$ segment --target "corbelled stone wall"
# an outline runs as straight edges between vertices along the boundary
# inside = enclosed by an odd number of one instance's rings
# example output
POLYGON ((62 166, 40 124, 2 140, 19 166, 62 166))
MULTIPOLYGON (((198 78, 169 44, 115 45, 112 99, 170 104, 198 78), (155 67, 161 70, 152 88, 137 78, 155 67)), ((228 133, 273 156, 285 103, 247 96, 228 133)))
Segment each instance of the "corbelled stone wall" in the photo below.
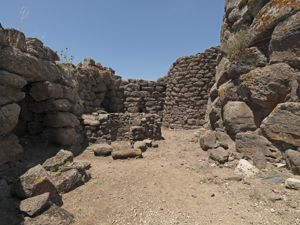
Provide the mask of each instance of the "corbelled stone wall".
POLYGON ((167 76, 167 84, 165 104, 163 117, 164 125, 171 128, 196 128, 202 126, 204 123, 204 119, 207 101, 209 96, 209 91, 214 83, 215 69, 216 66, 220 57, 220 53, 218 48, 211 48, 202 53, 193 56, 180 58, 174 63, 167 76))
POLYGON ((245 157, 251 159, 257 167, 264 168, 267 161, 280 162, 282 155, 287 164, 295 173, 300 174, 300 95, 300 60, 300 2, 295 0, 264 0, 258 1, 226 0, 224 23, 221 35, 225 56, 218 65, 215 78, 216 82, 210 92, 206 117, 207 122, 206 127, 216 131, 223 131, 230 135, 236 142, 236 150, 245 157))
POLYGON ((132 141, 143 140, 148 138, 157 140, 162 138, 161 129, 161 124, 162 118, 156 114, 132 113, 109 113, 111 114, 103 113, 95 113, 91 114, 86 114, 82 116, 84 127, 85 125, 85 132, 89 143, 94 143, 106 141, 117 141, 128 140, 132 141))

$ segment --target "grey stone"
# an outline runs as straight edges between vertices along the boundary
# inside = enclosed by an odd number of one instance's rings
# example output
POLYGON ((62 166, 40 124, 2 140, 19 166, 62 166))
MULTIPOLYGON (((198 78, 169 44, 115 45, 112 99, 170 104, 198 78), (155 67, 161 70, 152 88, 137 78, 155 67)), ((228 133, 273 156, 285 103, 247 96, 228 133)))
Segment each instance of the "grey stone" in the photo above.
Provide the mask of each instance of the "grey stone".
POLYGON ((299 151, 291 150, 287 150, 285 153, 285 158, 289 168, 296 174, 299 174, 300 176, 300 153, 299 151))
POLYGON ((27 52, 37 57, 38 58, 51 61, 59 61, 59 57, 56 52, 45 46, 44 45, 41 41, 35 38, 27 38, 26 41, 27 48, 27 52))
POLYGON ((27 48, 26 47, 25 35, 21 32, 15 29, 0 29, 0 46, 9 46, 20 49, 22 51, 26 51, 27 48))
POLYGON ((18 102, 25 98, 25 93, 20 91, 21 90, 17 89, 0 85, 0 106, 3 105, 18 102))
POLYGON ((23 78, 20 76, 9 72, 4 70, 0 70, 0 84, 14 88, 19 89, 23 88, 27 83, 27 81, 23 78))
POLYGON ((55 113, 47 114, 44 119, 44 125, 50 127, 56 128, 69 127, 69 128, 76 127, 80 125, 80 123, 76 116, 74 114, 67 112, 57 112, 59 113, 55 113))
POLYGON ((50 206, 50 195, 49 193, 45 193, 34 197, 28 198, 20 202, 20 210, 21 211, 30 216, 33 217, 41 213, 50 206))
POLYGON ((63 98, 63 89, 61 85, 47 81, 43 82, 38 82, 33 84, 30 91, 30 95, 34 98, 35 101, 43 101, 52 98, 63 98))
POLYGON ((12 104, 11 104, 0 107, 0 125, 1 123, 0 135, 5 135, 12 131, 15 127, 17 125, 19 116, 21 109, 19 105, 14 103, 12 104))
POLYGON ((237 101, 235 102, 229 101, 225 106, 223 109, 224 111, 223 115, 225 126, 229 134, 235 135, 236 134, 240 132, 251 130, 255 130, 256 126, 254 121, 254 117, 253 113, 246 103, 237 101))
POLYGON ((236 168, 235 169, 235 173, 248 177, 250 177, 255 175, 260 172, 259 171, 259 170, 249 162, 247 160, 241 159, 238 164, 236 168))
POLYGON ((283 103, 277 105, 275 109, 273 110, 269 116, 264 119, 261 125, 261 129, 268 138, 270 140, 279 142, 300 147, 300 103, 287 102, 283 103))
POLYGON ((56 171, 63 166, 68 163, 74 162, 73 161, 73 159, 74 157, 72 152, 68 151, 62 149, 54 156, 46 160, 42 165, 46 170, 51 171, 56 171))
POLYGON ((127 150, 121 150, 113 151, 112 153, 112 157, 114 160, 119 159, 137 158, 142 158, 142 151, 139 149, 129 149, 127 150))
POLYGON ((52 128, 53 129, 45 129, 43 132, 43 136, 47 138, 50 142, 63 145, 74 145, 81 142, 82 141, 80 135, 81 134, 78 134, 74 128, 60 128, 56 129, 52 128))
POLYGON ((203 132, 200 135, 200 148, 201 146, 202 150, 207 151, 207 150, 215 148, 217 146, 216 141, 216 135, 214 131, 210 130, 207 130, 203 132))
POLYGON ((17 136, 13 135, 9 135, 5 136, 0 136, 0 165, 2 165, 9 162, 14 163, 21 159, 23 154, 23 148, 19 143, 17 136))
POLYGON ((212 149, 209 151, 210 155, 209 153, 209 158, 213 160, 218 162, 219 163, 223 164, 227 162, 229 157, 229 152, 223 148, 221 147, 219 147, 215 149, 212 149))
POLYGON ((30 217, 25 218, 24 225, 71 225, 74 221, 74 217, 72 214, 65 210, 61 208, 54 205, 52 205, 47 211, 40 215, 34 218, 30 218, 30 217))
POLYGON ((111 155, 112 150, 113 152, 113 147, 110 145, 106 143, 101 143, 99 144, 95 144, 91 145, 86 149, 93 151, 95 156, 107 156, 111 155))
POLYGON ((290 189, 300 190, 300 180, 298 179, 292 178, 288 178, 285 183, 286 187, 290 189))

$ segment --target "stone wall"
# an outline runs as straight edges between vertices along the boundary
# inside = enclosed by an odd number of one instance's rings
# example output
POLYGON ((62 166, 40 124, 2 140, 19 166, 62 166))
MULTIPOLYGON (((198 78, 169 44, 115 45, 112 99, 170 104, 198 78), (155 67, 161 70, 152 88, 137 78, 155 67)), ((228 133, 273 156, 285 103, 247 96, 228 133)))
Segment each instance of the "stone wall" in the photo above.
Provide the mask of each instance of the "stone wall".
POLYGON ((162 138, 161 129, 161 117, 156 114, 132 113, 94 113, 92 114, 86 114, 82 116, 84 127, 85 125, 85 132, 89 143, 94 143, 106 141, 118 141, 127 140, 134 141, 143 140, 148 138, 152 139, 157 140, 162 138))
POLYGON ((280 160, 282 154, 277 154, 279 148, 288 165, 295 173, 300 174, 300 134, 300 91, 299 87, 300 81, 300 60, 300 2, 293 0, 246 1, 227 0, 226 4, 224 22, 222 33, 222 46, 227 45, 240 44, 245 47, 230 46, 237 50, 233 53, 227 54, 218 65, 215 78, 216 82, 210 92, 206 116, 207 122, 206 127, 213 130, 222 130, 228 133, 236 142, 237 146, 236 150, 262 167, 261 163, 270 160, 280 160), (238 39, 238 34, 242 29, 247 32, 247 43, 241 43, 244 39, 238 39))
POLYGON ((212 48, 194 56, 180 58, 174 63, 167 76, 167 84, 164 114, 164 125, 171 128, 196 128, 202 126, 204 123, 204 117, 210 89, 214 83, 215 68, 217 64, 220 54, 218 48, 212 48))
POLYGON ((71 145, 80 142, 80 123, 77 116, 81 115, 82 111, 78 95, 75 86, 62 67, 54 62, 59 59, 56 53, 44 45, 39 40, 31 38, 26 39, 23 33, 13 29, 0 29, 0 122, 1 126, 0 133, 0 165, 7 163, 13 162, 21 157, 23 150, 22 146, 18 143, 18 136, 31 135, 35 135, 63 145, 71 145))
POLYGON ((131 79, 127 81, 123 81, 121 87, 124 94, 124 111, 131 113, 148 113, 162 115, 164 107, 165 95, 166 87, 165 80, 162 78, 157 81, 133 80, 131 79))

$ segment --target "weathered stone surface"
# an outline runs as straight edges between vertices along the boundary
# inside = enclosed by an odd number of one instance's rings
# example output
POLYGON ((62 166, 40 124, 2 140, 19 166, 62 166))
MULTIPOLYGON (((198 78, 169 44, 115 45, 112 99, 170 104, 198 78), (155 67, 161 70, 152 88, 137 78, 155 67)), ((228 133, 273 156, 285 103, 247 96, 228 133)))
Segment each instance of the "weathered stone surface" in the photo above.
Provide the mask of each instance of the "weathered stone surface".
POLYGON ((28 54, 20 51, 20 50, 9 47, 3 47, 0 52, 0 67, 12 73, 15 73, 20 75, 28 81, 32 82, 39 81, 46 81, 44 80, 52 81, 56 81, 60 79, 62 75, 63 71, 57 66, 52 62, 40 60, 35 57, 28 54))
POLYGON ((114 160, 119 159, 136 158, 142 158, 142 151, 139 149, 129 149, 127 150, 121 150, 113 151, 112 153, 112 157, 114 160))
POLYGON ((246 132, 244 133, 238 133, 236 136, 236 148, 237 152, 242 153, 244 157, 246 157, 253 160, 255 165, 256 166, 260 169, 261 166, 258 166, 254 159, 260 160, 262 159, 258 159, 260 153, 264 156, 270 161, 273 162, 277 162, 282 158, 281 153, 275 146, 274 147, 270 141, 269 141, 264 137, 253 132, 246 132))
POLYGON ((298 151, 291 150, 287 150, 285 153, 285 158, 289 168, 296 174, 299 174, 300 176, 300 152, 298 151))
POLYGON ((74 217, 72 214, 65 210, 61 208, 54 205, 52 205, 49 210, 39 216, 38 216, 34 218, 28 218, 30 217, 25 218, 24 225, 71 225, 74 221, 74 217))
POLYGON ((18 104, 12 103, 14 104, 11 104, 0 107, 0 125, 1 123, 0 135, 5 135, 12 131, 14 129, 18 122, 18 118, 21 110, 20 106, 18 104))
POLYGON ((10 135, 6 136, 0 136, 0 165, 11 162, 16 162, 16 161, 21 159, 23 152, 23 148, 19 143, 17 136, 13 135, 10 135))
POLYGON ((254 122, 254 117, 253 113, 246 103, 242 102, 235 102, 229 101, 225 106, 223 110, 224 110, 223 116, 224 118, 225 127, 226 127, 228 133, 233 135, 243 131, 254 130, 256 129, 256 126, 254 122))
POLYGON ((20 91, 20 90, 13 88, 1 85, 0 86, 0 106, 3 105, 18 102, 25 98, 25 93, 20 91))
POLYGON ((139 141, 135 142, 133 147, 135 148, 133 149, 139 149, 143 152, 145 152, 147 149, 148 148, 146 143, 143 141, 139 141))
POLYGON ((232 81, 227 81, 227 82, 221 85, 218 90, 218 94, 220 101, 223 106, 229 101, 238 101, 239 99, 238 93, 237 92, 237 88, 232 81))
POLYGON ((27 198, 36 196, 45 193, 49 192, 51 196, 55 196, 57 192, 55 187, 51 178, 47 172, 41 165, 38 165, 30 169, 20 177, 15 189, 16 195, 21 198, 27 198))
POLYGON ((270 59, 271 63, 284 62, 296 68, 300 69, 300 11, 294 15, 290 17, 283 22, 278 24, 272 34, 272 38, 271 40, 269 50, 270 48, 271 55, 270 59))
POLYGON ((256 68, 265 66, 267 63, 267 59, 265 55, 257 48, 255 47, 250 47, 252 48, 247 48, 242 50, 239 54, 237 58, 232 61, 229 65, 227 70, 228 76, 228 78, 232 79, 236 79, 237 78, 241 75, 247 73, 256 68))
POLYGON ((20 89, 24 87, 27 83, 27 81, 23 78, 20 76, 9 72, 4 70, 0 70, 0 84, 6 86, 12 87, 13 88, 20 89))
POLYGON ((56 52, 45 46, 44 45, 41 41, 35 38, 27 38, 26 41, 27 48, 27 52, 37 57, 38 58, 51 61, 59 61, 59 57, 56 52))
POLYGON ((3 200, 8 198, 11 197, 10 187, 9 186, 6 181, 7 180, 1 179, 0 180, 0 199, 3 200))
POLYGON ((76 131, 74 128, 60 128, 56 129, 52 128, 54 129, 48 129, 44 130, 43 135, 51 142, 63 145, 72 145, 81 142, 81 140, 80 136, 76 131))
POLYGON ((51 171, 56 171, 61 167, 66 164, 69 163, 73 162, 73 159, 74 157, 72 152, 61 149, 56 155, 51 158, 47 159, 42 165, 46 170, 51 171))
POLYGON ((34 197, 28 198, 20 202, 20 211, 32 217, 38 215, 50 206, 50 195, 49 193, 45 193, 34 197))
POLYGON ((219 163, 223 164, 227 162, 229 157, 229 152, 223 148, 221 147, 219 147, 215 149, 211 149, 209 152, 209 158, 213 160, 218 162, 219 163))
POLYGON ((248 177, 253 176, 259 172, 259 170, 254 166, 246 160, 242 159, 241 159, 238 164, 236 168, 235 169, 235 173, 239 174, 240 175, 246 176, 248 177))
POLYGON ((22 51, 26 51, 26 48, 25 35, 21 32, 17 30, 13 29, 0 29, 0 46, 9 46, 20 49, 22 51))
POLYGON ((57 84, 47 81, 43 82, 34 83, 30 91, 30 95, 34 98, 35 101, 43 101, 52 98, 63 98, 63 89, 61 85, 59 84, 57 84))
POLYGON ((228 70, 230 65, 230 61, 226 58, 224 56, 218 65, 216 69, 216 73, 215 77, 217 88, 224 83, 229 80, 228 74, 228 70))
POLYGON ((95 156, 107 156, 111 155, 111 153, 113 150, 112 146, 106 143, 102 143, 100 144, 96 144, 90 145, 87 149, 91 151, 93 151, 95 156))
POLYGON ((296 146, 300 147, 300 103, 287 102, 277 105, 276 107, 271 113, 268 117, 263 120, 261 127, 262 130, 268 138, 273 141, 277 141, 296 146))
POLYGON ((300 10, 300 2, 297 0, 272 0, 262 8, 251 25, 249 33, 251 31, 253 39, 252 42, 255 43, 265 39, 277 24, 296 12, 300 10))
POLYGON ((239 87, 239 92, 244 99, 248 101, 252 102, 258 105, 263 108, 272 109, 279 103, 284 101, 287 95, 290 91, 290 82, 294 80, 300 80, 300 73, 295 72, 291 67, 284 63, 280 63, 253 70, 249 73, 244 75, 240 77, 241 83, 239 87))
POLYGON ((206 131, 201 132, 200 137, 200 148, 201 146, 202 150, 207 151, 208 149, 212 149, 216 147, 217 146, 216 141, 216 136, 214 131, 210 130, 206 130, 206 131))
POLYGON ((48 127, 60 128, 63 127, 76 127, 80 125, 80 123, 76 116, 74 114, 67 112, 59 112, 57 113, 47 114, 44 119, 44 125, 48 127))
POLYGON ((72 111, 73 104, 68 100, 66 99, 49 99, 49 100, 41 102, 33 102, 29 104, 29 107, 30 111, 37 113, 54 112, 68 112, 72 111))
POLYGON ((300 180, 298 179, 292 178, 288 178, 285 183, 285 186, 290 189, 300 190, 300 180))

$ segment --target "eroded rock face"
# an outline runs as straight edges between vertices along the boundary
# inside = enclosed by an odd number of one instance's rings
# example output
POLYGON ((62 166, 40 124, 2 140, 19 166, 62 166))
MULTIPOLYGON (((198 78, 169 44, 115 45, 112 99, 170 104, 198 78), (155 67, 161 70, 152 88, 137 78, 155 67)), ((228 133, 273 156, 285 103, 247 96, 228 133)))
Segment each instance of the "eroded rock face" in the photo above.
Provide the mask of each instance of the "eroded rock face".
POLYGON ((278 104, 268 117, 264 119, 262 123, 261 128, 265 135, 272 141, 281 142, 286 144, 295 146, 300 147, 300 102, 287 102, 285 103, 278 104))
POLYGON ((1 29, 0 32, 0 46, 9 46, 20 49, 20 50, 25 52, 27 50, 25 38, 25 35, 21 32, 17 30, 13 29, 1 29))
POLYGON ((300 69, 300 11, 281 23, 278 24, 272 34, 272 38, 270 44, 269 51, 272 53, 270 58, 271 63, 284 62, 290 65, 295 68, 300 69))
POLYGON ((62 149, 53 157, 46 160, 43 164, 43 166, 46 170, 51 171, 57 171, 59 168, 68 163, 73 162, 73 159, 74 157, 72 152, 68 151, 62 149))
POLYGON ((55 52, 51 49, 45 46, 44 45, 41 41, 35 38, 27 38, 26 41, 27 48, 27 52, 41 59, 51 61, 59 61, 59 57, 56 52, 55 52))
POLYGON ((300 81, 300 73, 295 71, 289 66, 283 63, 280 63, 253 70, 247 74, 240 76, 241 83, 239 87, 239 92, 243 98, 245 100, 256 104, 263 108, 272 110, 277 104, 284 101, 290 92, 290 85, 293 80, 300 81))
POLYGON ((225 126, 227 130, 228 133, 234 135, 240 132, 252 130, 256 130, 256 126, 254 121, 254 117, 253 113, 246 103, 242 102, 233 102, 229 101, 225 106, 223 115, 225 126))

